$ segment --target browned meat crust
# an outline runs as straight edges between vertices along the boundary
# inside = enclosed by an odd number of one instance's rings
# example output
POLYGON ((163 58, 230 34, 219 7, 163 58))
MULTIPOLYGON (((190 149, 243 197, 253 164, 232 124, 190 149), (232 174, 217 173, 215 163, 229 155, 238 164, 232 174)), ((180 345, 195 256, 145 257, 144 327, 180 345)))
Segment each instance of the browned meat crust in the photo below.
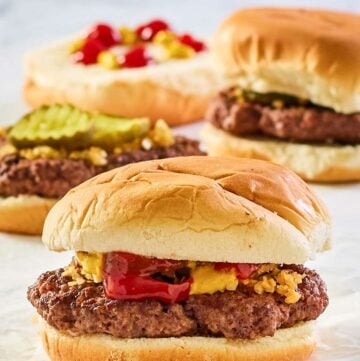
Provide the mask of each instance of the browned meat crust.
POLYGON ((300 266, 283 266, 307 275, 299 287, 301 298, 297 303, 289 305, 285 303, 282 296, 275 294, 268 294, 258 295, 251 289, 241 285, 236 291, 219 292, 212 295, 198 295, 190 296, 188 300, 182 303, 168 305, 156 300, 134 301, 123 301, 110 299, 105 296, 102 284, 89 283, 79 286, 68 286, 68 280, 62 276, 62 269, 42 274, 35 284, 28 289, 28 298, 41 316, 52 326, 60 330, 66 331, 74 335, 97 333, 104 333, 123 338, 187 336, 206 336, 251 339, 261 336, 270 336, 274 334, 276 329, 290 327, 298 322, 316 319, 324 310, 327 306, 328 302, 325 285, 317 273, 300 266))
POLYGON ((61 197, 73 187, 102 172, 131 163, 147 160, 158 159, 180 156, 199 155, 205 155, 200 149, 198 142, 184 137, 176 137, 176 141, 173 145, 166 147, 159 147, 149 150, 136 150, 122 153, 118 155, 113 154, 108 156, 108 164, 102 167, 96 167, 89 162, 82 160, 60 159, 40 159, 30 160, 22 158, 17 155, 9 155, 0 160, 0 196, 17 196, 21 194, 32 195, 36 195, 49 198, 57 198, 61 197))
POLYGON ((302 142, 332 143, 337 142, 347 144, 355 144, 360 143, 360 113, 352 114, 343 114, 327 109, 311 106, 302 106, 298 105, 285 107, 278 109, 265 105, 254 102, 247 102, 239 103, 233 93, 233 88, 220 93, 218 97, 210 103, 207 113, 207 119, 217 127, 237 136, 256 135, 263 135, 281 139, 302 142))

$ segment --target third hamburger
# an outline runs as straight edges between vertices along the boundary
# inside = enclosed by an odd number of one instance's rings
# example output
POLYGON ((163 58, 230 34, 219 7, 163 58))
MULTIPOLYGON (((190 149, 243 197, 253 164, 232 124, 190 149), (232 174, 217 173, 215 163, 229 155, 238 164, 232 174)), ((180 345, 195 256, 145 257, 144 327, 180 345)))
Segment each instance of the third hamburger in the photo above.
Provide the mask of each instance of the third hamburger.
POLYGON ((212 49, 218 67, 232 79, 233 87, 220 93, 208 108, 207 117, 210 121, 203 133, 203 138, 208 147, 210 155, 224 155, 243 156, 270 160, 289 167, 307 180, 332 182, 360 180, 360 41, 357 35, 360 28, 360 15, 340 13, 330 11, 277 8, 251 8, 236 12, 222 23, 215 35, 212 49))

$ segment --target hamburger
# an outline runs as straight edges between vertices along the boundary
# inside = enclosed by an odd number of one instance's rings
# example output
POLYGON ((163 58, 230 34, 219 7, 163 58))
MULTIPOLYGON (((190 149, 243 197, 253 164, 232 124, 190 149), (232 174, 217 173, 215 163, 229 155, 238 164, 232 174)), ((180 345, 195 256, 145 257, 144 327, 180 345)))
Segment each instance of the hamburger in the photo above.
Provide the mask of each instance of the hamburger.
POLYGON ((72 190, 54 206, 45 222, 43 241, 51 251, 75 251, 72 261, 63 268, 43 273, 28 290, 28 298, 39 314, 39 327, 44 346, 51 360, 130 360, 134 361, 177 360, 306 360, 315 347, 311 324, 326 308, 328 301, 325 285, 317 273, 305 267, 304 263, 317 252, 328 248, 330 223, 326 209, 319 199, 297 175, 281 166, 259 160, 207 157, 180 157, 132 164, 99 175, 72 190))
POLYGON ((325 182, 360 181, 360 67, 360 40, 356 35, 360 26, 360 15, 320 10, 289 9, 283 8, 251 8, 236 12, 224 21, 215 33, 213 41, 213 55, 219 69, 231 79, 232 86, 219 93, 209 105, 206 116, 209 122, 201 134, 211 155, 227 155, 270 160, 288 167, 307 180, 325 182))
POLYGON ((171 126, 202 119, 209 101, 224 84, 223 77, 213 68, 205 42, 189 33, 176 32, 171 25, 162 19, 154 19, 133 27, 123 26, 115 27, 106 23, 97 23, 81 33, 31 51, 25 57, 25 72, 24 95, 28 104, 33 107, 45 105, 69 103, 85 111, 98 112, 116 116, 139 117, 149 117, 153 122, 160 118, 168 119, 171 126))
POLYGON ((85 112, 68 105, 55 105, 41 107, 26 115, 15 124, 7 129, 0 129, 0 231, 39 235, 41 233, 46 215, 52 206, 73 187, 98 174, 111 169, 131 163, 146 160, 191 155, 203 155, 198 142, 182 136, 175 136, 163 120, 159 120, 153 125, 148 118, 123 118, 85 112))

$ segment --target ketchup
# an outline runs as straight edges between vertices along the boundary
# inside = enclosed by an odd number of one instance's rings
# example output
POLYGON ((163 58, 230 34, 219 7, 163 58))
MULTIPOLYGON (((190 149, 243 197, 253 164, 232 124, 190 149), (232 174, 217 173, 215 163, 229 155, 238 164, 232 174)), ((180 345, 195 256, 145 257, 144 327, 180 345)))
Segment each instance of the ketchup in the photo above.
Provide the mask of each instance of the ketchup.
POLYGON ((88 40, 96 40, 103 44, 104 48, 109 48, 113 46, 121 43, 121 38, 120 33, 109 25, 104 23, 99 23, 94 26, 90 31, 87 37, 88 40))
POLYGON ((190 278, 179 284, 173 284, 150 277, 153 273, 173 271, 186 266, 186 262, 169 260, 163 260, 126 253, 118 252, 106 254, 103 274, 105 293, 107 297, 115 299, 126 300, 142 300, 148 298, 157 299, 167 303, 174 303, 183 301, 187 299, 189 295, 192 280, 190 278))
POLYGON ((237 278, 241 280, 247 279, 248 278, 256 271, 257 271, 260 266, 259 264, 242 264, 222 263, 215 263, 215 270, 226 270, 235 269, 237 278))
POLYGON ((135 29, 137 35, 141 40, 146 41, 151 41, 156 35, 159 31, 169 30, 170 26, 166 22, 161 19, 155 19, 145 24, 143 24, 139 26, 135 29))
POLYGON ((171 41, 160 45, 165 48, 170 57, 179 58, 175 51, 169 51, 169 48, 178 48, 186 49, 186 54, 193 55, 194 51, 197 53, 206 50, 206 44, 189 34, 176 35, 171 29, 170 25, 162 19, 154 19, 133 29, 127 28, 123 28, 119 30, 106 23, 97 23, 90 29, 86 37, 81 40, 82 47, 78 49, 77 45, 72 53, 73 62, 80 63, 85 65, 96 64, 98 63, 109 68, 99 57, 100 53, 104 52, 111 52, 110 56, 113 60, 110 69, 127 68, 135 68, 144 67, 156 63, 156 59, 153 58, 148 50, 147 43, 154 41, 155 36, 160 32, 165 32, 164 36, 170 37, 171 41), (113 48, 119 45, 129 45, 130 44, 135 46, 127 49, 125 53, 120 56, 115 55, 117 51, 113 52, 113 48), (130 34, 132 40, 128 43, 122 38, 125 30, 130 34))
POLYGON ((147 53, 146 49, 142 46, 138 46, 128 51, 122 58, 120 62, 121 67, 134 68, 139 67, 143 67, 147 65, 151 62, 151 58, 147 53))
MULTIPOLYGON (((156 299, 169 304, 185 301, 189 297, 192 281, 191 277, 179 283, 169 283, 152 277, 155 273, 172 274, 177 270, 187 267, 187 261, 164 260, 122 252, 114 252, 106 254, 105 258, 103 274, 105 293, 107 297, 120 300, 133 300, 156 299)), ((219 271, 235 269, 237 278, 241 280, 249 278, 261 265, 255 264, 214 263, 214 268, 219 271)))
POLYGON ((195 50, 196 52, 200 52, 205 50, 206 48, 205 44, 202 42, 198 40, 197 40, 189 34, 183 34, 178 37, 179 41, 185 45, 189 46, 195 50))
POLYGON ((82 48, 82 49, 73 54, 73 60, 77 63, 82 63, 86 65, 94 64, 97 62, 97 58, 101 51, 105 50, 105 48, 103 44, 99 41, 94 39, 87 39, 84 44, 82 48))

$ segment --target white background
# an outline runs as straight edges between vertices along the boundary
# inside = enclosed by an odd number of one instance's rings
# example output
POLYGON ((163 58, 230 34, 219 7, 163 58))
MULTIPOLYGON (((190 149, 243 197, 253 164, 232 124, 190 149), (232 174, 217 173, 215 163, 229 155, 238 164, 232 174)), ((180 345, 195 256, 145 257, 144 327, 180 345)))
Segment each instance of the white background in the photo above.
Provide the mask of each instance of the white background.
MULTIPOLYGON (((0 124, 9 124, 17 119, 26 109, 21 96, 22 73, 21 56, 27 50, 80 29, 100 20, 109 21, 116 25, 133 24, 158 16, 166 18, 180 31, 190 30, 196 34, 209 35, 223 17, 239 6, 287 4, 292 6, 323 7, 360 12, 360 1, 289 1, 275 2, 267 1, 197 0, 148 0, 118 1, 73 0, 51 1, 41 0, 23 1, 0 0, 0 124)), ((327 283, 331 299, 330 306, 318 322, 319 348, 312 360, 360 361, 360 185, 313 186, 329 206, 334 222, 334 249, 319 257, 309 265, 317 268, 327 283)), ((26 300, 26 287, 33 282, 41 272, 63 266, 69 261, 71 254, 58 254, 46 251, 38 238, 14 236, 0 234, 0 360, 41 361, 46 359, 42 352, 31 320, 34 312, 26 300)), ((200 124, 183 128, 177 131, 196 137, 200 124)))

